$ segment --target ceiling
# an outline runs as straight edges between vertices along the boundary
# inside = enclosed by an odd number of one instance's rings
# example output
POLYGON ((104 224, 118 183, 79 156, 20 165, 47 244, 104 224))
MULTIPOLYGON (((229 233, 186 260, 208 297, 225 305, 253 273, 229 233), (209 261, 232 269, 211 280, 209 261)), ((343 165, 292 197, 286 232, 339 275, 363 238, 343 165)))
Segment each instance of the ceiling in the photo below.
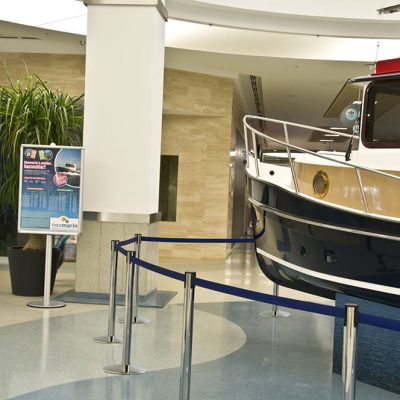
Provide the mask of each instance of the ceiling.
MULTIPOLYGON (((246 113, 256 112, 249 75, 256 76, 265 116, 278 119, 284 119, 308 125, 328 126, 336 124, 336 120, 324 118, 324 114, 347 79, 356 76, 370 74, 373 63, 378 59, 400 57, 400 13, 378 14, 377 9, 392 6, 394 2, 378 0, 329 1, 325 0, 277 0, 166 0, 166 6, 170 18, 166 26, 166 50, 165 65, 169 67, 233 77, 237 79, 238 87, 246 105, 246 113)), ((86 8, 79 0, 0 0, 2 12, 0 24, 0 51, 66 53, 85 54, 86 8)), ((305 135, 296 137, 296 144, 304 144, 309 137, 305 135)), ((321 143, 320 148, 330 145, 321 143)))

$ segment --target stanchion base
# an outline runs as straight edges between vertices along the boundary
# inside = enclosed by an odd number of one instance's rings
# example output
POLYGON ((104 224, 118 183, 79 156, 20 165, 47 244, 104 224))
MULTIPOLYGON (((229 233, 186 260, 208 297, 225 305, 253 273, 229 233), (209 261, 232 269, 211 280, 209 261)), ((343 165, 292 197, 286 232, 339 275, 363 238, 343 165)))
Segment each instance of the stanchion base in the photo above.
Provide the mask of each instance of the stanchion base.
POLYGON ((258 315, 269 318, 285 318, 290 316, 290 313, 288 312, 282 311, 278 311, 274 313, 273 311, 268 311, 270 312, 263 312, 258 315))
POLYGON ((130 375, 141 374, 147 372, 147 370, 141 367, 130 365, 124 366, 126 365, 111 365, 103 368, 104 371, 111 374, 126 375, 130 375))
MULTIPOLYGON (((149 324, 151 321, 152 320, 141 317, 138 317, 135 319, 134 317, 132 320, 132 324, 149 324)), ((123 318, 121 318, 117 320, 119 321, 117 322, 121 323, 125 323, 125 319, 123 318)))
POLYGON ((44 301, 34 301, 27 304, 27 306, 35 308, 59 308, 67 306, 65 305, 67 304, 62 302, 56 301, 52 301, 52 300, 47 304, 45 304, 44 301))
POLYGON ((120 344, 124 341, 123 340, 121 337, 115 336, 100 336, 102 337, 97 337, 93 339, 95 342, 103 344, 120 344))

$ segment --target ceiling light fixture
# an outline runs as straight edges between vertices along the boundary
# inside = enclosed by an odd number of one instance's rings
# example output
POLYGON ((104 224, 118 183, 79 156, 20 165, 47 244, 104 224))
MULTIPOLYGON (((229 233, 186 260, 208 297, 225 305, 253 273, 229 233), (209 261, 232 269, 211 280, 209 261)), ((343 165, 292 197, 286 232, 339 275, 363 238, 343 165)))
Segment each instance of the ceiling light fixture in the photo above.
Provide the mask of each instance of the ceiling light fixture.
POLYGON ((330 137, 338 137, 341 135, 337 134, 326 134, 323 136, 330 137))
POLYGON ((347 127, 330 127, 331 130, 346 131, 347 129, 347 127))
POLYGON ((334 140, 332 139, 321 139, 318 141, 323 142, 334 142, 334 140))
POLYGON ((390 6, 379 9, 376 11, 380 14, 390 14, 395 13, 400 11, 400 4, 398 4, 396 5, 390 6))

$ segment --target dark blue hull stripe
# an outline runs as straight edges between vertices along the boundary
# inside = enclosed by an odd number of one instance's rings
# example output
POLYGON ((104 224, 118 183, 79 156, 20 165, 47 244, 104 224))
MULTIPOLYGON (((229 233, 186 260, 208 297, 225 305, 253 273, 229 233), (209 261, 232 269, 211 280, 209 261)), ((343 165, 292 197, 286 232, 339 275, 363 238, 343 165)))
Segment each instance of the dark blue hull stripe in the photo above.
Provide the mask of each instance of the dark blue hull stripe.
POLYGON ((400 288, 398 288, 387 286, 345 278, 333 275, 323 273, 315 271, 314 269, 301 267, 270 254, 259 248, 257 248, 257 252, 263 256, 268 258, 294 271, 300 272, 302 275, 306 275, 322 280, 334 283, 338 285, 350 286, 354 286, 362 289, 385 293, 400 296, 400 288))
POLYGON ((340 210, 318 203, 310 202, 294 193, 264 182, 251 180, 249 199, 260 212, 253 216, 253 222, 258 231, 264 229, 265 233, 256 240, 257 258, 263 272, 272 280, 287 287, 333 298, 336 291, 393 305, 400 306, 400 224, 340 210))

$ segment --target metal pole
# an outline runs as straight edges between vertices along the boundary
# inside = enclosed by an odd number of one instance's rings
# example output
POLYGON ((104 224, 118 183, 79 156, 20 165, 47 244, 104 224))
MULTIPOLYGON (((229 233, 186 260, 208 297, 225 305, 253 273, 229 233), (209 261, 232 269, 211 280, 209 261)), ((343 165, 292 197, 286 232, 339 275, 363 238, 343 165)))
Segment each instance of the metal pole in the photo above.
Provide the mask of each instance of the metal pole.
MULTIPOLYGON (((150 319, 145 318, 138 316, 138 308, 139 286, 139 265, 134 264, 134 268, 133 275, 134 273, 133 292, 133 314, 132 323, 137 324, 147 324, 151 322, 150 319)), ((140 252, 142 239, 142 234, 135 234, 136 239, 134 244, 134 248, 136 253, 136 256, 139 260, 140 256, 140 252)), ((124 324, 125 318, 121 318, 117 321, 124 324)))
MULTIPOLYGON (((264 312, 260 313, 260 317, 261 316, 272 318, 285 318, 291 315, 289 314, 291 313, 284 311, 280 311, 278 310, 278 306, 276 304, 272 304, 272 311, 270 312, 264 312)), ((278 298, 279 294, 279 285, 275 282, 274 281, 273 290, 273 296, 278 298)))
POLYGON ((364 207, 365 212, 369 214, 369 210, 367 201, 364 190, 361 178, 360 172, 358 168, 355 168, 357 178, 359 186, 361 196, 364 207))
POLYGON ((126 257, 126 280, 125 303, 125 319, 123 339, 122 358, 122 364, 114 365, 104 367, 104 371, 112 374, 129 375, 143 373, 147 371, 140 367, 129 364, 130 363, 132 332, 132 316, 133 294, 133 269, 132 262, 135 257, 135 252, 129 250, 126 257))
POLYGON ((133 291, 133 272, 132 259, 135 258, 135 253, 130 251, 129 251, 127 255, 126 276, 126 282, 125 305, 125 322, 123 338, 123 346, 122 363, 124 367, 129 367, 130 361, 131 344, 132 330, 131 324, 132 320, 132 313, 133 291))
MULTIPOLYGON (((278 307, 277 304, 273 304, 272 307, 272 314, 273 318, 276 318, 277 316, 278 307)), ((274 282, 273 291, 273 296, 276 297, 279 295, 279 286, 275 283, 274 282)))
POLYGON ((355 400, 355 386, 356 364, 356 348, 357 336, 358 314, 358 306, 354 304, 345 304, 345 311, 343 341, 342 370, 342 400, 355 400))
POLYGON ((44 293, 43 302, 45 307, 48 307, 50 303, 51 279, 52 257, 52 235, 46 235, 46 247, 45 268, 44 289, 44 293))
MULTIPOLYGON (((288 155, 288 158, 291 170, 292 177, 294 184, 296 193, 299 193, 299 188, 297 179, 294 167, 293 159, 292 159, 290 147, 288 146, 286 146, 286 150, 288 155)), ((287 126, 288 125, 284 124, 284 132, 285 136, 286 144, 289 145, 289 138, 288 133, 287 126)))
POLYGON ((65 307, 66 305, 65 303, 57 301, 51 301, 50 298, 51 285, 52 265, 52 249, 53 239, 51 234, 46 234, 46 242, 45 265, 44 290, 43 301, 34 301, 27 304, 29 307, 40 308, 56 308, 65 307))
POLYGON ((94 338, 95 342, 106 344, 117 344, 122 343, 122 338, 115 336, 116 295, 117 278, 118 260, 118 240, 111 240, 111 251, 110 274, 110 289, 109 302, 108 325, 108 332, 106 336, 103 336, 94 338))
MULTIPOLYGON (((138 317, 138 312, 139 282, 139 265, 134 264, 134 275, 133 298, 133 323, 137 323, 146 324, 150 323, 150 320, 142 317, 138 317)), ((142 234, 135 235, 137 240, 134 245, 136 253, 136 257, 140 260, 140 254, 142 238, 142 234)))
POLYGON ((260 175, 259 170, 258 157, 256 139, 255 133, 252 129, 251 134, 252 132, 252 138, 254 154, 254 158, 256 175, 258 178, 260 175))
POLYGON ((192 354, 193 328, 194 308, 194 302, 195 286, 194 281, 196 276, 196 272, 185 272, 185 289, 184 294, 183 317, 183 327, 182 350, 181 363, 180 386, 179 400, 190 400, 190 395, 191 370, 192 354))
POLYGON ((250 167, 249 166, 249 153, 248 136, 248 129, 246 125, 244 127, 245 148, 246 152, 246 168, 250 167))

